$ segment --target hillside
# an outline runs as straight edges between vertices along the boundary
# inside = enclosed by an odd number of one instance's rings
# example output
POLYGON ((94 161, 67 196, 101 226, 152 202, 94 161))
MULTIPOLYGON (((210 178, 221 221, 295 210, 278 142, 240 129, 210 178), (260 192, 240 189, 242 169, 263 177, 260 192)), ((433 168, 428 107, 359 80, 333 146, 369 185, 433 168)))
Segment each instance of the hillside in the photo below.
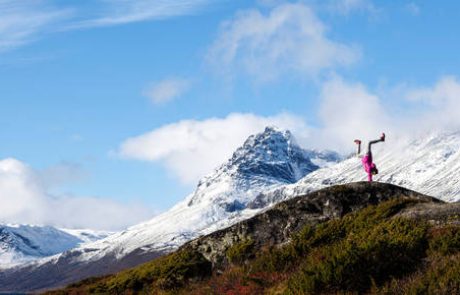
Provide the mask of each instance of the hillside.
POLYGON ((447 204, 427 196, 391 184, 361 182, 332 187, 283 202, 256 216, 227 228, 187 243, 176 252, 129 270, 107 277, 90 279, 51 294, 78 294, 83 293, 106 294, 133 294, 140 293, 163 294, 171 292, 178 294, 309 294, 347 292, 392 294, 396 293, 449 294, 458 293, 460 286, 458 275, 460 268, 460 229, 459 223, 460 203, 447 204))

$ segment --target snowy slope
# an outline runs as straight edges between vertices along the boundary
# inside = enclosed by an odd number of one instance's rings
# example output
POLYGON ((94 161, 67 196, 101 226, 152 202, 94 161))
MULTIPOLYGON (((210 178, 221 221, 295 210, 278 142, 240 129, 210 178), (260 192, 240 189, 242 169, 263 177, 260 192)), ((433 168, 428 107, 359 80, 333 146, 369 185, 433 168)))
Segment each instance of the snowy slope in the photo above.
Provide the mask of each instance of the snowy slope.
POLYGON ((235 152, 231 159, 200 181, 195 191, 181 202, 168 211, 150 220, 104 239, 84 245, 74 250, 41 261, 41 263, 60 263, 64 260, 68 263, 87 263, 113 257, 120 259, 134 252, 139 253, 170 251, 190 240, 201 235, 211 232, 252 216, 261 210, 246 209, 246 205, 263 191, 294 183, 309 173, 320 168, 309 159, 325 165, 340 160, 340 156, 335 152, 306 150, 299 147, 289 131, 283 131, 270 127, 262 133, 249 137, 242 147, 235 152))
POLYGON ((16 265, 34 260, 40 258, 57 254, 79 246, 86 242, 93 241, 102 238, 107 237, 109 233, 103 232, 98 232, 83 230, 63 230, 48 226, 18 225, 13 225, 0 225, 0 268, 10 267, 16 265))
POLYGON ((59 230, 60 230, 78 238, 80 241, 79 245, 81 245, 85 243, 93 242, 99 240, 100 240, 114 234, 114 232, 110 231, 106 231, 87 229, 71 229, 59 228, 59 230))
MULTIPOLYGON (((398 185, 450 202, 460 201, 460 132, 438 134, 429 134, 414 140, 396 140, 389 137, 385 143, 378 144, 373 151, 374 160, 379 170, 379 174, 374 177, 375 181, 385 182, 398 185)), ((260 203, 266 206, 299 195, 307 193, 331 185, 340 184, 357 181, 364 181, 367 177, 362 167, 361 159, 355 156, 332 166, 315 171, 294 184, 270 190, 261 195, 249 206, 256 209, 260 203)))

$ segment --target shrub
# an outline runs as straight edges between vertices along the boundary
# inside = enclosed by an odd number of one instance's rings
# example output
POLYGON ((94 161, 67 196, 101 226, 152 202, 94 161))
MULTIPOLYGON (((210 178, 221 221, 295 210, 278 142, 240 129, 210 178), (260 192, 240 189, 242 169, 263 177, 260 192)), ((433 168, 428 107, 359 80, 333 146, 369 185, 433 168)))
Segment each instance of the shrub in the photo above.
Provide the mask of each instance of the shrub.
POLYGON ((372 294, 432 294, 441 295, 460 294, 460 256, 458 255, 446 256, 435 255, 435 256, 429 258, 430 262, 425 267, 418 270, 415 274, 398 280, 394 279, 381 288, 373 291, 372 294))
POLYGON ((227 249, 226 254, 227 257, 230 263, 238 265, 242 264, 247 260, 254 257, 254 241, 251 239, 246 239, 242 241, 231 246, 231 247, 227 249))
POLYGON ((425 254, 426 244, 425 237, 427 226, 423 223, 412 220, 399 218, 387 219, 407 204, 404 200, 386 202, 377 207, 371 206, 358 213, 349 215, 340 221, 330 222, 318 228, 318 232, 314 235, 312 245, 320 246, 316 242, 325 240, 321 238, 315 239, 315 237, 322 237, 327 233, 333 234, 322 247, 316 247, 306 258, 300 271, 290 278, 288 284, 289 292, 295 293, 317 293, 321 291, 328 290, 332 292, 340 290, 364 292, 370 288, 373 282, 380 284, 392 276, 401 276, 415 269, 425 254))
POLYGON ((94 293, 105 293, 118 294, 128 291, 149 291, 158 289, 163 290, 170 290, 184 286, 190 279, 200 279, 211 275, 211 263, 204 258, 200 253, 188 250, 181 250, 179 251, 157 259, 130 270, 119 273, 107 280, 94 286, 90 291, 94 293))
POLYGON ((430 232, 429 243, 429 247, 430 251, 438 253, 442 255, 446 255, 453 254, 460 251, 460 227, 453 225, 449 225, 444 227, 438 228, 433 228, 430 232))

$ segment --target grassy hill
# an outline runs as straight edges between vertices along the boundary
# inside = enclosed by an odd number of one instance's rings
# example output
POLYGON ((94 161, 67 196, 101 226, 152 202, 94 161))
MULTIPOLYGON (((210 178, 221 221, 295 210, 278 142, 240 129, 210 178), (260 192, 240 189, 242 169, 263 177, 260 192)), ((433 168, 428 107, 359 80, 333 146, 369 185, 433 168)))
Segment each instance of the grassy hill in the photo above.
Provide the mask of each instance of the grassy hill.
POLYGON ((284 202, 255 218, 185 245, 176 252, 131 269, 109 276, 85 280, 49 294, 326 294, 349 293, 388 294, 460 294, 460 204, 447 204, 391 185, 359 183, 334 187, 312 194, 284 202), (294 226, 286 239, 282 239, 280 233, 286 231, 288 223, 281 223, 284 219, 302 221, 294 226), (292 208, 303 209, 302 214, 292 208), (273 237, 267 238, 267 229, 273 237), (267 223, 276 224, 268 229, 267 223))

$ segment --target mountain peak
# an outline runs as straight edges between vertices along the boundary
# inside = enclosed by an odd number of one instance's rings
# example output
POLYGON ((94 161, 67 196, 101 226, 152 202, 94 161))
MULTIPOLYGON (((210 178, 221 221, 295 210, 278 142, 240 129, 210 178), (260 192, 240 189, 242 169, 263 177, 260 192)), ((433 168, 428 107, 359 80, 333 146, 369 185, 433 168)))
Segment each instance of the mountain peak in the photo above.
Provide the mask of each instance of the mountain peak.
POLYGON ((201 179, 195 192, 188 203, 188 205, 201 203, 205 200, 215 204, 215 199, 224 204, 232 203, 231 209, 237 200, 237 208, 244 208, 246 203, 252 200, 261 190, 287 184, 292 184, 309 173, 318 169, 322 165, 316 164, 311 160, 320 158, 325 162, 332 161, 336 162, 337 157, 329 157, 329 153, 306 150, 298 145, 290 131, 281 129, 273 126, 267 126, 263 132, 252 135, 234 153, 230 159, 211 174, 201 179))
POLYGON ((241 190, 246 190, 252 188, 258 184, 264 185, 294 182, 304 175, 319 168, 311 162, 306 153, 295 141, 290 131, 277 128, 273 126, 268 126, 263 132, 252 135, 234 153, 231 158, 211 175, 205 178, 208 183, 211 178, 214 182, 219 178, 226 178, 230 177, 238 183, 237 187, 241 190))
POLYGON ((302 150, 295 141, 290 131, 271 126, 266 128, 263 132, 250 136, 241 147, 237 149, 227 164, 228 165, 236 165, 241 162, 240 160, 255 162, 256 161, 272 162, 289 161, 289 153, 294 150, 302 150))
POLYGON ((277 142, 285 142, 287 143, 293 141, 293 136, 289 130, 284 130, 274 126, 267 126, 263 132, 256 134, 250 136, 244 143, 243 147, 251 147, 256 146, 262 144, 269 146, 277 142))

